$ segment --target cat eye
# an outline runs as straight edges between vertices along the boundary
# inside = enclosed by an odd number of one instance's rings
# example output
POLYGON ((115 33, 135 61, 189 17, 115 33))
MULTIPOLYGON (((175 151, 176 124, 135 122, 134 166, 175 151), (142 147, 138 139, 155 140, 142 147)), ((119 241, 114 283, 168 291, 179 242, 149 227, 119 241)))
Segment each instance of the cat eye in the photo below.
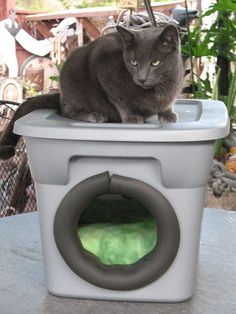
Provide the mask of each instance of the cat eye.
POLYGON ((159 62, 161 61, 158 60, 154 61, 150 64, 153 64, 151 65, 155 67, 159 65, 161 63, 159 62))
POLYGON ((132 59, 130 61, 131 65, 136 66, 138 65, 136 64, 138 64, 136 60, 132 59))

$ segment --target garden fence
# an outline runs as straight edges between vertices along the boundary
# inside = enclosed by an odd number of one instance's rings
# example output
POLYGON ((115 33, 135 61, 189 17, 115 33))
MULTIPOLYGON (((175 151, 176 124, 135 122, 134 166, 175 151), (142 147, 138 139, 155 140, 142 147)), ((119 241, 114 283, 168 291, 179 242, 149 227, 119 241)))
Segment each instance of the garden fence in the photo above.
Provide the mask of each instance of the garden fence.
MULTIPOLYGON (((19 142, 16 148, 16 153, 13 157, 8 160, 4 161, 0 160, 0 217, 8 216, 20 213, 27 212, 36 211, 36 205, 34 185, 31 176, 25 147, 25 143, 23 137, 19 142)), ((3 105, 0 109, 0 132, 2 133, 6 127, 11 117, 12 113, 12 109, 7 106, 3 105)))

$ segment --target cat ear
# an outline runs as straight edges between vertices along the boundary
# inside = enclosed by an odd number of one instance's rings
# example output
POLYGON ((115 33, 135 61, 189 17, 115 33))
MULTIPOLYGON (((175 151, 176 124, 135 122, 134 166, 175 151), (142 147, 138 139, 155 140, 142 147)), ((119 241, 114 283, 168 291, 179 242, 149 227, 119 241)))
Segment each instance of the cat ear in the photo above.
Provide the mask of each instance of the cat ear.
POLYGON ((116 28, 118 32, 122 38, 125 44, 129 44, 133 42, 135 40, 135 36, 132 32, 125 28, 117 25, 116 28))
POLYGON ((178 47, 179 41, 178 31, 176 27, 173 25, 168 25, 162 32, 159 37, 161 43, 163 47, 170 51, 175 49, 178 47))

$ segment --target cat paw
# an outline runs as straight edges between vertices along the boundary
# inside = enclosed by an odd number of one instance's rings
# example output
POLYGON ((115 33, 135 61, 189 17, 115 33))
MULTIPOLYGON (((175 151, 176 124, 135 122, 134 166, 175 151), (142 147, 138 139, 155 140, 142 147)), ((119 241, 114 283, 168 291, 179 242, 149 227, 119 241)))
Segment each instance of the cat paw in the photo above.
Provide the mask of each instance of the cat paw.
POLYGON ((177 115, 173 112, 169 110, 164 112, 158 113, 158 118, 160 123, 175 123, 177 120, 177 115))
POLYGON ((103 123, 108 121, 108 117, 105 114, 101 113, 94 112, 83 116, 82 119, 84 121, 92 123, 103 123))
POLYGON ((122 118, 122 123, 133 124, 143 124, 144 122, 144 118, 141 116, 127 116, 122 118))

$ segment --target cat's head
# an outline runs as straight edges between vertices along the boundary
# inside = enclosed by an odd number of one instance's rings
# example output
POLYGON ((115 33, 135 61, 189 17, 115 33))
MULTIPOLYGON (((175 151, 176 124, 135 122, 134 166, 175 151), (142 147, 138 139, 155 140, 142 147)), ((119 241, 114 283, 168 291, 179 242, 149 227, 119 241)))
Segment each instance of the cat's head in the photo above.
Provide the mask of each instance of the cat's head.
POLYGON ((117 30, 123 41, 125 49, 124 50, 124 61, 126 66, 132 77, 134 82, 144 88, 150 88, 154 87, 160 83, 168 71, 169 73, 176 68, 176 64, 179 60, 179 39, 178 32, 175 26, 169 25, 164 28, 156 28, 156 27, 144 29, 139 31, 128 30, 117 25, 117 30))

